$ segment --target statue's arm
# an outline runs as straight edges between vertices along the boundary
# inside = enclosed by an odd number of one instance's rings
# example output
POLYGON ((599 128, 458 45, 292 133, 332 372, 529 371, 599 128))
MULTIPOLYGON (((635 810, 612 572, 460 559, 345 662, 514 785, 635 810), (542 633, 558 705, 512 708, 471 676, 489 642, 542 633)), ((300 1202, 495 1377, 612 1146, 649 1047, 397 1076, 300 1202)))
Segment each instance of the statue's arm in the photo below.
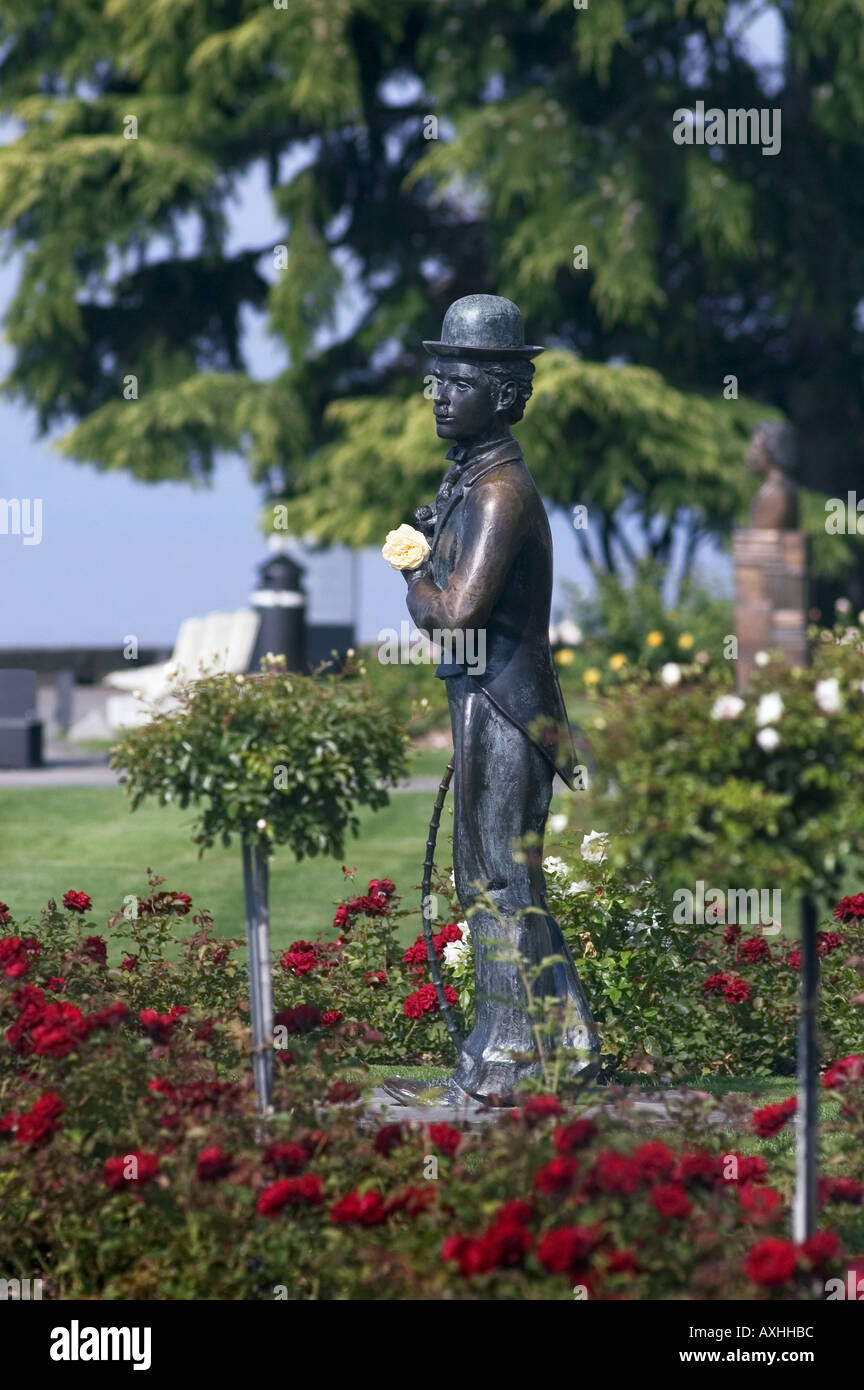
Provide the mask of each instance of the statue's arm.
POLYGON ((408 576, 407 607, 417 627, 430 634, 434 628, 456 631, 483 627, 499 597, 512 564, 524 540, 527 524, 526 509, 521 492, 508 481, 483 482, 466 496, 463 537, 460 556, 445 588, 441 589, 428 577, 428 566, 408 576))

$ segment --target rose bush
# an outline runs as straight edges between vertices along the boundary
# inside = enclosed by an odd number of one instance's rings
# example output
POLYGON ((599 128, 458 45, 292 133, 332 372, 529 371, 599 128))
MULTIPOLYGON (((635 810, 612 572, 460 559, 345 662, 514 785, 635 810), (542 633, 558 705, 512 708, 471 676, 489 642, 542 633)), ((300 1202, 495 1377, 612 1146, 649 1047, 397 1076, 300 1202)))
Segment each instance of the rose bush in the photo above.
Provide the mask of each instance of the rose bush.
MULTIPOLYGON (((38 924, 16 923, 9 907, 0 980, 0 1268, 42 1277, 46 1297, 103 1299, 644 1299, 646 1298, 824 1299, 826 1279, 842 1276, 861 1248, 862 1153, 864 1153, 864 1058, 838 1056, 824 1076, 825 1088, 841 1108, 822 1182, 820 1233, 804 1246, 787 1240, 792 1157, 781 1138, 792 1111, 743 1113, 741 1098, 729 1105, 731 1132, 705 1121, 718 1102, 697 1092, 674 1106, 663 1136, 641 1134, 625 1108, 587 1115, 555 1095, 527 1097, 519 1110, 470 1132, 449 1124, 382 1123, 360 1103, 369 1049, 379 1036, 362 1018, 325 1018, 314 1004, 285 1006, 289 1047, 278 1050, 274 1115, 265 1122, 256 1113, 250 1068, 245 968, 234 950, 237 943, 212 936, 212 918, 157 881, 109 920, 109 941, 81 909, 50 903, 38 924)), ((378 880, 363 897, 380 916, 366 917, 366 906, 344 914, 355 922, 380 920, 384 904, 394 902, 387 880, 378 880)), ((281 972, 300 986, 319 969, 281 972)))

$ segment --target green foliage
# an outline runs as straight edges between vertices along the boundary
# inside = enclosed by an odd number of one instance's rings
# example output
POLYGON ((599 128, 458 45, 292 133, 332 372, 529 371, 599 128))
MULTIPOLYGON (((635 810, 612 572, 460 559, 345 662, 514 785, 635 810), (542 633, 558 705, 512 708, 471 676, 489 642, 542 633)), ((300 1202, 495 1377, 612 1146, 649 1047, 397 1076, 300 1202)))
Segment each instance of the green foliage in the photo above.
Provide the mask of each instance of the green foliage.
POLYGON ((588 1120, 581 1102, 538 1095, 513 1114, 465 1131, 449 1125, 377 1125, 361 1105, 370 1029, 347 1019, 329 1025, 288 1009, 290 1048, 277 1051, 273 1115, 261 1123, 248 1066, 248 980, 228 941, 213 936, 209 912, 197 912, 180 960, 166 960, 162 950, 177 941, 178 894, 163 894, 154 878, 133 912, 108 924, 138 935, 138 959, 119 969, 104 961, 104 943, 85 903, 67 912, 50 903, 38 924, 6 922, 27 943, 23 970, 5 953, 0 978, 0 1166, 2 1268, 43 1279, 46 1300, 441 1300, 572 1301, 576 1284, 592 1299, 825 1299, 825 1277, 843 1273, 838 1228, 858 1250, 861 1226, 848 1219, 840 1202, 855 1202, 864 1128, 860 1079, 836 1082, 844 1116, 824 1126, 833 1149, 823 1174, 848 1179, 845 1190, 826 1186, 821 1248, 784 1246, 794 1167, 788 1145, 758 1138, 751 1129, 751 1104, 743 1098, 672 1097, 662 1138, 611 1097, 588 1120), (767 1278, 749 1255, 767 1235, 777 1239, 787 1265, 767 1278), (735 1149, 716 1121, 717 1110, 736 1130, 735 1149))
POLYGON ((228 845, 234 833, 269 855, 278 844, 288 844, 297 858, 322 853, 342 856, 346 831, 358 833, 357 806, 383 807, 389 801, 387 789, 407 774, 407 741, 400 725, 371 693, 361 676, 349 674, 325 679, 286 673, 283 657, 262 660, 262 674, 254 677, 214 675, 174 686, 172 705, 143 725, 126 733, 112 750, 112 765, 126 773, 126 787, 133 811, 146 796, 199 809, 192 836, 201 853, 218 839, 228 845))
MULTIPOLYGON (((619 859, 630 847, 595 837, 580 850, 563 843, 566 860, 557 854, 545 860, 548 902, 573 953, 600 1034, 604 1063, 610 1080, 638 1072, 667 1082, 702 1076, 791 1075, 794 1071, 800 974, 797 949, 773 922, 727 925, 732 900, 725 899, 718 916, 711 917, 711 896, 702 921, 672 905, 649 878, 634 882, 637 874, 619 859), (729 994, 728 980, 740 982, 729 994), (718 984, 705 990, 712 975, 718 984)), ((864 957, 864 918, 841 926, 831 918, 823 923, 820 951, 824 956, 818 1018, 822 1057, 837 1058, 860 1048, 860 982, 864 957)), ((450 977, 458 983, 463 1009, 474 1007, 473 952, 469 950, 450 977)), ((705 895, 715 886, 729 893, 729 879, 711 879, 702 887, 705 895)), ((696 883, 687 885, 696 896, 696 883)))
POLYGON ((777 11, 784 39, 769 76, 742 41, 744 18, 721 0, 634 0, 575 9, 567 0, 436 0, 310 0, 280 8, 254 0, 207 0, 173 9, 161 0, 56 0, 47 11, 13 0, 2 15, 2 108, 18 132, 0 151, 0 225, 23 273, 5 325, 14 356, 5 389, 35 409, 42 428, 75 423, 64 444, 70 455, 149 479, 209 477, 217 449, 241 449, 267 491, 290 499, 308 487, 316 493, 302 515, 328 536, 351 525, 359 543, 405 518, 439 471, 427 416, 413 395, 428 365, 419 342, 437 331, 445 304, 471 289, 517 296, 534 339, 561 349, 543 362, 524 437, 532 466, 558 504, 592 503, 608 531, 612 493, 633 492, 640 506, 665 518, 698 499, 697 526, 724 533, 741 502, 744 395, 786 413, 801 427, 804 482, 838 496, 855 484, 862 348, 854 311, 863 296, 864 157, 856 134, 863 105, 858 0, 805 0, 777 11), (721 108, 779 107, 784 154, 765 158, 759 146, 676 146, 672 114, 700 97, 721 108), (288 266, 276 268, 272 244, 233 249, 229 214, 239 179, 265 170, 288 266), (265 383, 249 378, 240 329, 249 313, 264 315, 289 366, 265 383), (336 299, 352 283, 360 306, 347 333, 335 319, 336 299), (335 504, 317 487, 307 459, 318 451, 338 490, 335 504), (737 376, 743 404, 721 398, 728 376, 737 376), (139 379, 138 402, 122 399, 128 375, 139 379), (573 269, 573 246, 587 247, 587 268, 573 269), (437 140, 424 138, 428 116, 440 121, 437 140))
POLYGON ((609 821, 626 833, 628 864, 655 878, 667 894, 701 879, 727 884, 781 888, 784 893, 808 892, 819 899, 838 895, 845 865, 857 863, 863 848, 859 790, 864 772, 864 650, 860 628, 824 632, 811 669, 790 668, 776 660, 755 671, 744 706, 723 712, 717 702, 730 696, 731 674, 713 668, 704 675, 696 664, 681 668, 681 683, 672 687, 640 675, 601 704, 587 732, 600 786, 609 788, 609 821), (761 747, 766 728, 776 728, 777 747, 761 747), (783 702, 779 714, 771 713, 775 696, 783 702), (837 710, 830 708, 833 693, 840 697, 837 710))
POLYGON ((634 668, 656 673, 667 661, 684 661, 707 665, 723 651, 724 638, 733 631, 732 601, 717 599, 691 581, 682 582, 674 607, 667 607, 663 591, 663 576, 658 566, 650 563, 641 565, 632 583, 624 583, 617 574, 599 576, 591 597, 576 597, 578 591, 571 585, 572 610, 584 638, 575 649, 565 647, 556 654, 559 665, 582 672, 593 667, 600 677, 599 687, 631 680, 634 668), (622 666, 620 656, 627 658, 622 666))

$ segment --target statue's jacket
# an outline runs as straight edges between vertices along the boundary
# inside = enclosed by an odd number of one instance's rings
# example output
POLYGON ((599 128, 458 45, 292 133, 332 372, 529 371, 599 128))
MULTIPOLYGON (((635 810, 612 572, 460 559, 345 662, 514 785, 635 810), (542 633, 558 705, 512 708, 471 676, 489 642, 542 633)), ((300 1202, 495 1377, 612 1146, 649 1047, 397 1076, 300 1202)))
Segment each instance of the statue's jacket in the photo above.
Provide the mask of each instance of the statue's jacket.
MULTIPOLYGON (((569 787, 574 785, 575 754, 565 707, 548 639, 552 589, 552 541, 546 510, 514 437, 508 437, 466 452, 466 461, 449 493, 443 486, 427 524, 432 551, 420 570, 408 576, 407 607, 417 627, 431 636, 434 630, 485 632, 485 670, 467 665, 459 669, 516 726, 539 747, 569 787)), ((452 667, 442 667, 439 676, 458 674, 452 667)), ((479 650, 466 641, 465 652, 479 650)), ((448 457, 459 457, 461 450, 453 449, 448 457)))

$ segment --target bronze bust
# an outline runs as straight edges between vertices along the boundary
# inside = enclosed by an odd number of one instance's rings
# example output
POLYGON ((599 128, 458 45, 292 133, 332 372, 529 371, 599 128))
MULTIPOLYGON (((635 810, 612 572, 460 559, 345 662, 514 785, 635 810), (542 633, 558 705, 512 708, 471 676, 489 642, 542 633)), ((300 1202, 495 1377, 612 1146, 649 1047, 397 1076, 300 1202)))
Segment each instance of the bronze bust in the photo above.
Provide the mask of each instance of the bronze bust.
MULTIPOLYGON (((443 662, 435 674, 446 682, 454 746, 454 877, 460 904, 469 920, 475 952, 475 1026, 462 1045, 457 1068, 445 1091, 445 1101, 464 1104, 471 1098, 490 1104, 508 1104, 519 1081, 538 1078, 541 1072, 518 964, 496 957, 496 945, 517 950, 529 972, 553 955, 560 962, 546 967, 534 987, 534 997, 552 1001, 562 1027, 547 1043, 579 1053, 573 1070, 595 1072, 600 1044, 576 968, 557 922, 547 909, 541 847, 556 771, 572 787, 576 757, 548 638, 552 583, 552 544, 545 508, 510 428, 521 419, 532 390, 533 361, 543 348, 525 344, 522 317, 515 303, 497 296, 469 295, 448 308, 440 340, 423 342, 433 359, 435 424, 438 436, 454 442, 446 458, 451 462, 434 502, 414 514, 432 549, 420 567, 406 571, 408 610, 422 631, 483 629, 484 669, 443 662)), ((387 1082, 387 1092, 405 1104, 429 1083, 387 1082)))
POLYGON ((749 526, 756 529, 795 530, 798 524, 798 500, 797 487, 791 475, 795 465, 795 435, 790 427, 779 422, 765 421, 757 425, 751 435, 748 452, 748 463, 751 471, 764 479, 751 506, 749 526))

